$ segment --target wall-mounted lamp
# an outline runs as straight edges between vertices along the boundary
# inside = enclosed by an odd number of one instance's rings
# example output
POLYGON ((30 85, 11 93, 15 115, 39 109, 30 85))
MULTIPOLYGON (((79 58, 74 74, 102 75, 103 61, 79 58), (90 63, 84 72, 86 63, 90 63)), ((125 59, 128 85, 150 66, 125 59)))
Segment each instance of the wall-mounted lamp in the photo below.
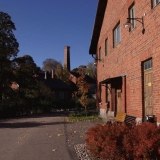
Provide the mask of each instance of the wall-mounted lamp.
POLYGON ((144 24, 144 18, 146 14, 145 14, 141 17, 143 18, 127 18, 127 21, 124 25, 125 28, 130 28, 133 24, 132 25, 131 20, 135 20, 141 23, 143 28, 142 31, 143 35, 145 33, 144 24))
MULTIPOLYGON (((103 62, 103 59, 98 59, 93 56, 93 53, 92 56, 93 57, 95 61, 101 61, 103 62)), ((96 66, 96 62, 94 63, 96 66)))

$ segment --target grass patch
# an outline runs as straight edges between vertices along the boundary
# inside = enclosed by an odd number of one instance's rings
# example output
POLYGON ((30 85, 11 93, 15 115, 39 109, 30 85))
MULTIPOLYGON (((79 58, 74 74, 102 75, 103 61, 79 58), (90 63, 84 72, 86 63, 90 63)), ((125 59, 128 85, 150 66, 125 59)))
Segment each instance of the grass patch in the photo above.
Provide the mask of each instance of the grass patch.
POLYGON ((69 115, 68 120, 71 121, 90 121, 97 120, 101 120, 101 118, 97 115, 88 116, 76 115, 69 115))

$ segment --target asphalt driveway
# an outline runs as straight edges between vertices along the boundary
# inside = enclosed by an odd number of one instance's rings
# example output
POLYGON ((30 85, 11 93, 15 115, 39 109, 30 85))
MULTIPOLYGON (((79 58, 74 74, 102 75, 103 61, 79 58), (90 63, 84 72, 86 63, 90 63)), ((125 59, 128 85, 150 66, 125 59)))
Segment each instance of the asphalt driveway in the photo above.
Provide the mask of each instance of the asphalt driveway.
POLYGON ((78 160, 77 155, 74 148, 74 145, 83 143, 86 137, 85 133, 90 127, 95 125, 101 122, 95 122, 97 121, 92 122, 86 121, 88 122, 68 122, 66 116, 43 115, 44 116, 39 116, 28 118, 24 118, 12 119, 0 121, 0 159, 3 160, 78 160))

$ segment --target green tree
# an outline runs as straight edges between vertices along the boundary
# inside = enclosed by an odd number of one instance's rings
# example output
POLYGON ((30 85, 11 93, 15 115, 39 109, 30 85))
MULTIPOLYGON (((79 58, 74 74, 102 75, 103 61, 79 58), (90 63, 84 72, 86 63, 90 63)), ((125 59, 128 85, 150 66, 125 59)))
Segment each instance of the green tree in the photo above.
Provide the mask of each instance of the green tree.
POLYGON ((50 73, 53 69, 56 70, 58 65, 61 63, 59 62, 54 59, 49 58, 43 61, 43 65, 42 70, 45 71, 46 71, 50 73))
POLYGON ((33 76, 34 72, 38 70, 38 69, 32 57, 28 55, 26 55, 22 57, 15 58, 13 62, 13 65, 15 69, 14 72, 16 79, 15 79, 16 81, 19 85, 19 92, 22 92, 20 91, 25 90, 25 92, 34 86, 33 80, 33 76))
POLYGON ((73 70, 72 68, 72 72, 78 72, 78 68, 74 68, 73 70))
POLYGON ((35 78, 35 82, 36 82, 34 87, 31 91, 31 94, 28 94, 32 97, 30 97, 33 101, 33 108, 35 111, 36 114, 37 112, 39 107, 40 108, 44 111, 42 112, 49 112, 54 103, 56 99, 54 91, 53 91, 44 84, 43 82, 36 79, 35 78))
POLYGON ((97 77, 96 76, 96 71, 95 66, 93 62, 89 62, 87 65, 86 72, 86 74, 93 78, 97 77))
POLYGON ((57 67, 56 74, 57 78, 61 80, 69 85, 70 84, 70 80, 69 79, 70 73, 67 68, 65 64, 64 68, 60 63, 57 67))
POLYGON ((28 55, 26 55, 22 57, 15 58, 12 65, 14 66, 15 70, 14 69, 14 74, 16 78, 15 81, 18 83, 19 87, 17 94, 17 105, 20 109, 21 115, 33 113, 38 113, 38 109, 44 112, 49 111, 50 111, 50 107, 51 107, 55 98, 54 92, 44 84, 44 82, 34 76, 34 75, 39 73, 40 69, 41 68, 37 67, 32 57, 28 55))
POLYGON ((13 80, 13 76, 12 59, 14 59, 16 57, 19 50, 18 49, 19 45, 13 33, 13 30, 16 30, 15 26, 11 19, 11 18, 7 13, 1 12, 0 13, 0 103, 6 97, 11 97, 9 96, 10 92, 10 86, 13 80))
POLYGON ((59 79, 63 79, 63 67, 60 63, 59 65, 58 63, 56 73, 56 77, 59 79))
POLYGON ((17 94, 17 99, 16 103, 21 109, 21 113, 22 115, 27 112, 28 115, 30 112, 31 107, 35 97, 35 93, 36 87, 35 89, 36 83, 33 78, 33 74, 39 71, 40 68, 36 66, 33 59, 30 55, 26 55, 24 56, 15 58, 12 62, 12 66, 14 67, 14 71, 15 81, 19 86, 17 94), (29 103, 31 104, 28 104, 29 103))

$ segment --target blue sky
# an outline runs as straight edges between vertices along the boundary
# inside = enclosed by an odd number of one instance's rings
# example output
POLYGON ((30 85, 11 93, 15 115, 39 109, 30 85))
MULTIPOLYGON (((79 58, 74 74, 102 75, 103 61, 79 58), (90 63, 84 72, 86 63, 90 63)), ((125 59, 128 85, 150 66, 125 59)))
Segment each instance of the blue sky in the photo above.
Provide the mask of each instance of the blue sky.
POLYGON ((32 56, 37 66, 41 67, 44 60, 48 58, 52 58, 63 63, 64 59, 64 46, 71 46, 70 51, 71 69, 78 67, 80 65, 86 65, 90 62, 93 62, 93 59, 91 55, 89 55, 89 50, 92 33, 97 8, 98 0, 0 0, 0 10, 9 14, 17 29, 14 33, 17 40, 19 44, 19 51, 18 56, 22 56, 27 54, 32 56))

